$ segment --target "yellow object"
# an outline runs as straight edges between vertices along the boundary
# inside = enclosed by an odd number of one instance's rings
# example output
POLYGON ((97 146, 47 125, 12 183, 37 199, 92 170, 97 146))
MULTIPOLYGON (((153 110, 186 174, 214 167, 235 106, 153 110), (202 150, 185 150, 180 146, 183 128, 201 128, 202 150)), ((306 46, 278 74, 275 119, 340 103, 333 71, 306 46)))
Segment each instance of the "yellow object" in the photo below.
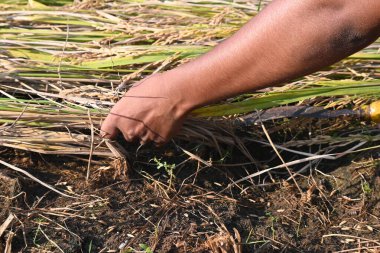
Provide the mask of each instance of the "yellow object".
POLYGON ((369 105, 365 106, 362 108, 364 112, 365 118, 372 121, 376 123, 380 123, 380 101, 376 101, 374 102, 373 102, 369 105))

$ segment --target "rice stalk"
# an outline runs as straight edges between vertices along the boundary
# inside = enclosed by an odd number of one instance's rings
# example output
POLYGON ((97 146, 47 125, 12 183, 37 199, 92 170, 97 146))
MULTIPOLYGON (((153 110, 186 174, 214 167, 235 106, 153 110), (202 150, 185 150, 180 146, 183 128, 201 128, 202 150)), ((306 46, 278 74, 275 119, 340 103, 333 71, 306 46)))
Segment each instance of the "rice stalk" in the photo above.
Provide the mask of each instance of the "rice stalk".
MULTIPOLYGON (((0 67, 0 145, 49 154, 90 154, 91 142, 95 143, 94 155, 111 156, 111 152, 99 137, 91 138, 91 122, 98 128, 112 106, 129 85, 155 72, 173 68, 208 51, 235 31, 257 13, 258 6, 248 1, 232 2, 223 0, 207 2, 194 0, 161 2, 157 1, 134 1, 124 0, 74 3, 68 0, 53 1, 3 1, 0 5, 0 42, 1 46, 0 67)), ((221 124, 229 118, 257 110, 297 103, 316 104, 328 107, 352 105, 359 106, 379 97, 380 60, 379 56, 380 40, 365 49, 330 67, 311 75, 289 83, 282 87, 264 90, 230 99, 219 104, 198 109, 192 113, 193 118, 188 121, 178 138, 203 143, 235 145, 244 150, 244 142, 249 141, 242 136, 236 137, 233 129, 226 132, 224 125, 217 126, 207 118, 212 117, 221 124)))

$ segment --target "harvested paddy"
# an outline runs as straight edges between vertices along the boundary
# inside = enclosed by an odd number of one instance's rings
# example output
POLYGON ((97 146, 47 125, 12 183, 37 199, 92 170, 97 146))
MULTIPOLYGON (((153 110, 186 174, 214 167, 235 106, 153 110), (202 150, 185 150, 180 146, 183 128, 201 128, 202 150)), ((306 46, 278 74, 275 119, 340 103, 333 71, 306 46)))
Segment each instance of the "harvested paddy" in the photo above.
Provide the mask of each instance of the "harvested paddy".
POLYGON ((74 1, 17 1, 0 2, 0 205, 0 251, 11 252, 336 252, 375 252, 380 249, 379 132, 377 124, 348 115, 336 118, 279 118, 247 125, 237 123, 246 114, 276 107, 294 106, 321 107, 331 110, 349 109, 356 110, 380 98, 379 41, 333 66, 280 87, 263 90, 237 97, 194 111, 177 137, 164 147, 144 146, 119 140, 112 142, 99 138, 99 126, 112 106, 132 84, 151 74, 171 69, 206 52, 237 30, 263 7, 265 3, 248 1, 233 2, 225 1, 74 1))

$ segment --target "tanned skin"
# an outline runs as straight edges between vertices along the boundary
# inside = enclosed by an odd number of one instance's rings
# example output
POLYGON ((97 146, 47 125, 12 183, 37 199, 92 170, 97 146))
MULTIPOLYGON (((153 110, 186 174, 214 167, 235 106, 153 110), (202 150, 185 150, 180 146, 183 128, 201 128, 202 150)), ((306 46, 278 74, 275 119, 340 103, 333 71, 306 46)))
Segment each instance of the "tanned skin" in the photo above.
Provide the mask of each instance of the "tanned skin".
POLYGON ((120 132, 128 142, 139 138, 141 143, 152 141, 159 145, 168 141, 180 128, 187 115, 196 108, 240 94, 280 84, 313 72, 338 61, 367 46, 380 36, 380 0, 275 0, 231 37, 221 43, 209 52, 188 63, 166 72, 148 77, 130 89, 125 95, 113 108, 102 125, 103 137, 114 138, 120 132))

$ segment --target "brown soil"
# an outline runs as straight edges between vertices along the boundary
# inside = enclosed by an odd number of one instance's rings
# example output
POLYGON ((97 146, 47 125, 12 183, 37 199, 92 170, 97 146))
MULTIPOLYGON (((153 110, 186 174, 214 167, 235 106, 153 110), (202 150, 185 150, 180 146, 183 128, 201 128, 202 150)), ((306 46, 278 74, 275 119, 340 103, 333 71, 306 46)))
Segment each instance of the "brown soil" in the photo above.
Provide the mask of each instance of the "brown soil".
POLYGON ((12 200, 15 196, 17 191, 17 185, 18 187, 17 179, 13 179, 7 176, 0 171, 0 194, 1 192, 0 201, 0 206, 2 207, 0 211, 0 224, 1 224, 5 221, 9 214, 9 210, 12 205, 12 200))
MULTIPOLYGON (((135 158, 128 178, 118 171, 110 161, 93 161, 90 181, 86 183, 87 162, 69 157, 43 156, 36 154, 3 149, 0 158, 29 172, 66 193, 75 192, 81 198, 73 199, 59 196, 22 175, 1 167, 7 176, 0 176, 1 205, 0 226, 10 211, 17 217, 7 230, 15 233, 12 243, 12 252, 111 252, 129 252, 142 251, 146 244, 155 252, 330 252, 348 249, 361 249, 363 253, 380 246, 380 193, 379 189, 380 167, 374 153, 348 157, 338 162, 321 164, 317 170, 296 178, 302 194, 292 181, 285 181, 284 175, 273 175, 273 183, 268 176, 260 179, 261 186, 248 182, 226 189, 231 180, 236 180, 249 173, 255 173, 254 169, 248 166, 219 168, 203 166, 199 161, 189 161, 175 168, 173 177, 164 168, 158 169, 154 161, 148 162, 149 150, 144 150, 135 158), (8 199, 19 194, 15 203, 8 199), (16 188, 18 180, 21 188, 16 188)), ((165 161, 178 164, 187 159, 180 151, 170 147, 155 153, 165 161)), ((4 246, 7 234, 1 239, 4 246)))

